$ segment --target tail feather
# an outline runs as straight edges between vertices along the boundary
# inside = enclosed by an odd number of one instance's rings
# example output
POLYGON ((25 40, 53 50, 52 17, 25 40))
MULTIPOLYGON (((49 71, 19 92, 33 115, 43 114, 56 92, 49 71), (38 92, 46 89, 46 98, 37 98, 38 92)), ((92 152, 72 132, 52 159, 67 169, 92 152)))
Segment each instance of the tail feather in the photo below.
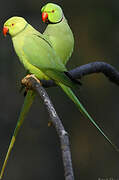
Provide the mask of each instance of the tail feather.
POLYGON ((113 147, 116 151, 119 151, 119 149, 115 146, 117 145, 113 144, 113 142, 107 137, 103 131, 96 123, 86 110, 75 95, 72 90, 68 87, 60 83, 59 84, 59 85, 68 96, 78 107, 78 108, 83 115, 89 119, 92 123, 99 131, 104 137, 113 147))
POLYGON ((25 98, 24 103, 21 110, 18 121, 17 120, 17 124, 12 137, 7 153, 3 164, 2 169, 0 173, 0 178, 1 180, 5 169, 5 167, 6 167, 9 156, 14 145, 16 138, 17 135, 20 129, 20 127, 21 127, 26 116, 29 111, 30 108, 33 102, 35 95, 36 94, 32 91, 30 89, 27 93, 26 97, 25 98))

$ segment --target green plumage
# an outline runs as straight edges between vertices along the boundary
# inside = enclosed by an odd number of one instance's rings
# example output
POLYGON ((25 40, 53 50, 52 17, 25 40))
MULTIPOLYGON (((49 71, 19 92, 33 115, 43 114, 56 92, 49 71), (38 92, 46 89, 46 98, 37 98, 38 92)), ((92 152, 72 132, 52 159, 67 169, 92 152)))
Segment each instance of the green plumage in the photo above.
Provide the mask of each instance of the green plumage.
MULTIPOLYGON (((51 79, 55 80, 56 83, 60 82, 66 85, 72 87, 76 85, 68 78, 64 72, 68 70, 66 68, 64 65, 60 60, 60 59, 56 54, 54 50, 50 44, 44 36, 33 28, 32 26, 28 24, 26 28, 18 34, 13 36, 12 39, 15 50, 20 60, 24 66, 30 73, 35 74, 35 76, 39 79, 47 79, 45 80, 51 79)), ((24 26, 25 26, 27 22, 26 21, 24 26)))
POLYGON ((29 90, 25 98, 24 103, 21 110, 20 116, 19 116, 17 124, 12 137, 7 153, 3 164, 2 169, 0 173, 0 178, 1 180, 4 172, 4 170, 5 169, 9 156, 11 151, 13 147, 16 140, 16 137, 23 122, 25 117, 26 117, 27 114, 32 104, 35 97, 35 93, 33 91, 29 90))
MULTIPOLYGON (((37 31, 21 17, 13 17, 8 20, 5 24, 5 26, 9 27, 9 24, 15 24, 13 28, 12 26, 9 31, 10 35, 11 35, 15 50, 20 60, 23 64, 24 66, 30 73, 35 74, 36 77, 40 79, 51 79, 55 81, 65 92, 78 107, 81 112, 82 113, 97 127, 100 132, 104 135, 101 130, 96 124, 81 104, 69 87, 75 87, 75 84, 68 78, 64 72, 65 71, 67 70, 63 63, 61 62, 59 57, 56 54, 54 50, 50 44, 41 33, 37 31), (12 32, 11 34, 11 30, 12 28, 12 32), (14 22, 15 20, 16 24, 14 22), (22 30, 21 28, 22 25, 22 30)), ((106 139, 112 144, 110 140, 105 136, 106 139)))
POLYGON ((57 5, 52 3, 49 3, 45 5, 41 10, 42 14, 43 12, 47 12, 48 14, 48 25, 43 34, 48 38, 51 43, 52 47, 54 48, 56 52, 63 64, 66 64, 70 57, 73 51, 74 45, 74 39, 73 34, 63 13, 61 7, 57 5))
MULTIPOLYGON (((87 117, 99 131, 113 147, 117 150, 117 148, 103 132, 88 113, 80 102, 72 91, 70 87, 75 87, 75 84, 68 78, 64 72, 68 70, 66 68, 58 56, 50 43, 45 36, 40 33, 37 31, 21 17, 11 17, 3 26, 9 29, 9 34, 11 35, 14 47, 17 54, 21 62, 24 66, 30 73, 35 75, 38 79, 47 79, 45 80, 51 79, 55 81, 63 90, 68 96, 77 106, 81 113, 87 117)), ((3 166, 0 176, 1 179, 11 150, 14 144, 16 136, 23 121, 34 99, 34 93, 30 92, 27 95, 27 96, 18 121, 17 126, 15 130, 8 150, 3 166)))

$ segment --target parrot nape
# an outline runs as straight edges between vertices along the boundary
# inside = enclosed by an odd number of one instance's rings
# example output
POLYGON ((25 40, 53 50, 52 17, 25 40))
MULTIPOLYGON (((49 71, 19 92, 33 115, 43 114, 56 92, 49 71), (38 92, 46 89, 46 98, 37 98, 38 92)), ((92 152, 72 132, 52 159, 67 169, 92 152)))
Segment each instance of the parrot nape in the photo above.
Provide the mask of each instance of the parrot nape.
POLYGON ((43 34, 44 35, 48 38, 52 46, 56 52, 56 53, 60 58, 63 64, 66 64, 70 57, 73 51, 74 45, 74 39, 73 34, 71 30, 60 6, 57 5, 53 3, 49 3, 44 6, 43 6, 41 10, 42 14, 42 18, 43 22, 47 23, 48 25, 45 30, 43 34))
MULTIPOLYGON (((62 89, 68 96, 78 107, 78 108, 82 114, 90 120, 93 124, 100 132, 111 145, 118 151, 117 147, 112 142, 104 133, 91 117, 77 98, 71 89, 72 88, 76 88, 77 86, 76 82, 69 78, 71 76, 67 76, 67 70, 65 66, 57 55, 51 44, 44 35, 43 35, 32 27, 24 18, 20 17, 12 17, 6 21, 4 25, 3 30, 5 36, 8 32, 11 36, 12 40, 15 51, 19 58, 21 62, 24 66, 26 70, 27 70, 32 74, 33 74, 40 80, 44 79, 47 80, 51 79, 55 81, 56 84, 62 88, 62 89)), ((0 176, 1 179, 11 150, 15 141, 16 135, 19 129, 19 123, 18 121, 17 126, 17 127, 13 135, 12 140, 9 146, 9 147, 3 166, 0 176)), ((29 103, 32 103, 32 99, 31 102, 29 103)), ((25 114, 22 115, 25 116, 25 114)))

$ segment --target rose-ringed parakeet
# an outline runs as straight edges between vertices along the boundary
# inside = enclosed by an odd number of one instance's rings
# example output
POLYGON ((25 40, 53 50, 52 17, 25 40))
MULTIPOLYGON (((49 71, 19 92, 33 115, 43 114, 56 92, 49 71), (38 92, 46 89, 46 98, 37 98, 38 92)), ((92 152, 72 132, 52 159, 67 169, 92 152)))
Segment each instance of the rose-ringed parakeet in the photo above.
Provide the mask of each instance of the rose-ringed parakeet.
MULTIPOLYGON (((45 23, 47 21, 49 25, 47 27, 43 34, 46 36, 50 42, 52 46, 55 50, 63 64, 66 64, 70 57, 73 51, 74 43, 74 39, 73 34, 65 18, 61 9, 58 5, 52 3, 48 3, 47 5, 42 8, 42 18, 45 23), (53 12, 52 13, 52 15, 48 13, 53 12), (49 11, 50 9, 50 12, 49 11)), ((20 113, 17 125, 14 131, 13 137, 11 141, 6 157, 2 170, 1 175, 1 178, 3 173, 7 162, 8 157, 11 151, 15 141, 15 139, 14 137, 16 137, 19 130, 34 100, 35 96, 35 92, 31 91, 29 92, 27 92, 27 94, 25 98, 23 106, 20 113), (29 105, 26 104, 30 101, 29 105)), ((6 29, 4 29, 4 33, 6 34, 6 29)))
MULTIPOLYGON (((94 121, 77 98, 71 89, 71 87, 77 87, 77 85, 73 81, 69 79, 69 76, 67 76, 67 70, 63 63, 61 61, 59 57, 56 53, 49 41, 40 33, 37 31, 29 24, 27 22, 24 18, 20 17, 12 17, 6 21, 4 25, 3 30, 5 36, 8 32, 11 36, 15 51, 19 58, 21 62, 24 66, 30 73, 35 75, 39 80, 45 79, 46 80, 50 79, 54 80, 56 84, 62 88, 63 90, 69 97, 77 106, 81 113, 90 120, 93 124, 100 132, 113 147, 117 150, 116 146, 115 146, 99 127, 94 121)), ((25 114, 21 114, 21 116, 18 122, 11 141, 3 166, 0 176, 1 179, 11 150, 15 141, 16 136, 18 132, 24 118, 25 114)), ((31 100, 27 98, 26 102, 24 102, 23 108, 26 107, 26 114, 29 108, 29 106, 27 109, 27 104, 33 103, 32 102, 33 96, 32 91, 29 91, 28 97, 32 96, 31 100)))
POLYGON ((45 21, 48 25, 45 30, 43 34, 46 35, 51 43, 52 46, 55 50, 57 54, 60 58, 64 65, 65 64, 66 64, 70 57, 73 51, 74 45, 74 39, 73 34, 70 28, 61 8, 61 7, 53 3, 49 3, 44 6, 43 6, 41 10, 42 14, 42 19, 44 23, 45 21))
MULTIPOLYGON (((43 6, 41 10, 42 14, 42 19, 44 23, 45 21, 48 25, 45 30, 43 34, 44 35, 46 36, 50 42, 56 53, 59 56, 62 63, 66 65, 66 64, 70 57, 73 51, 74 45, 74 39, 73 34, 63 13, 61 7, 53 3, 49 3, 44 6, 43 6)), ((26 96, 25 100, 27 98, 26 96)), ((23 108, 22 110, 24 110, 23 108)), ((23 87, 22 88, 23 90, 23 87)))

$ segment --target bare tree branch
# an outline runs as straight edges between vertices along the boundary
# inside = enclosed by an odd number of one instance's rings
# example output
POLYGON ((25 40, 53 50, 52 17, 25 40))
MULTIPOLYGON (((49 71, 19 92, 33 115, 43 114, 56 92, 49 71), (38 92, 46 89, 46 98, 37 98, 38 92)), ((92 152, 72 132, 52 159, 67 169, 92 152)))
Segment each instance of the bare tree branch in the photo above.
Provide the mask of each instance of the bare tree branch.
MULTIPOLYGON (((117 85, 119 85, 119 71, 111 65, 104 62, 92 62, 81 66, 69 71, 70 75, 75 79, 80 79, 84 76, 95 73, 103 73, 109 80, 117 85)), ((43 86, 45 87, 49 87, 56 86, 54 82, 51 80, 47 81, 43 80, 42 83, 43 86)))
POLYGON ((63 162, 65 175, 65 180, 74 180, 73 170, 72 166, 71 155, 69 141, 68 133, 66 132, 60 119, 56 112, 52 103, 46 91, 42 86, 39 80, 36 79, 35 76, 31 75, 27 76, 22 80, 22 82, 26 87, 35 91, 36 91, 43 101, 49 114, 51 121, 51 122, 55 128, 60 140, 62 155, 63 162))
MULTIPOLYGON (((52 103, 47 93, 43 87, 49 87, 56 86, 56 84, 51 80, 48 81, 44 80, 40 81, 32 75, 28 76, 27 76, 22 80, 22 84, 26 86, 26 87, 35 91, 36 91, 43 101, 49 114, 51 121, 51 122, 55 128, 60 140, 62 155, 63 162, 65 175, 65 180, 74 180, 73 170, 72 167, 71 154, 69 144, 69 140, 68 135, 64 128, 62 123, 56 112, 52 103)), ((84 76, 95 73, 102 73, 112 82, 118 85, 119 85, 119 72, 112 66, 111 65, 104 62, 91 62, 93 63, 86 64, 69 71, 69 74, 75 79, 80 79, 84 76)))

